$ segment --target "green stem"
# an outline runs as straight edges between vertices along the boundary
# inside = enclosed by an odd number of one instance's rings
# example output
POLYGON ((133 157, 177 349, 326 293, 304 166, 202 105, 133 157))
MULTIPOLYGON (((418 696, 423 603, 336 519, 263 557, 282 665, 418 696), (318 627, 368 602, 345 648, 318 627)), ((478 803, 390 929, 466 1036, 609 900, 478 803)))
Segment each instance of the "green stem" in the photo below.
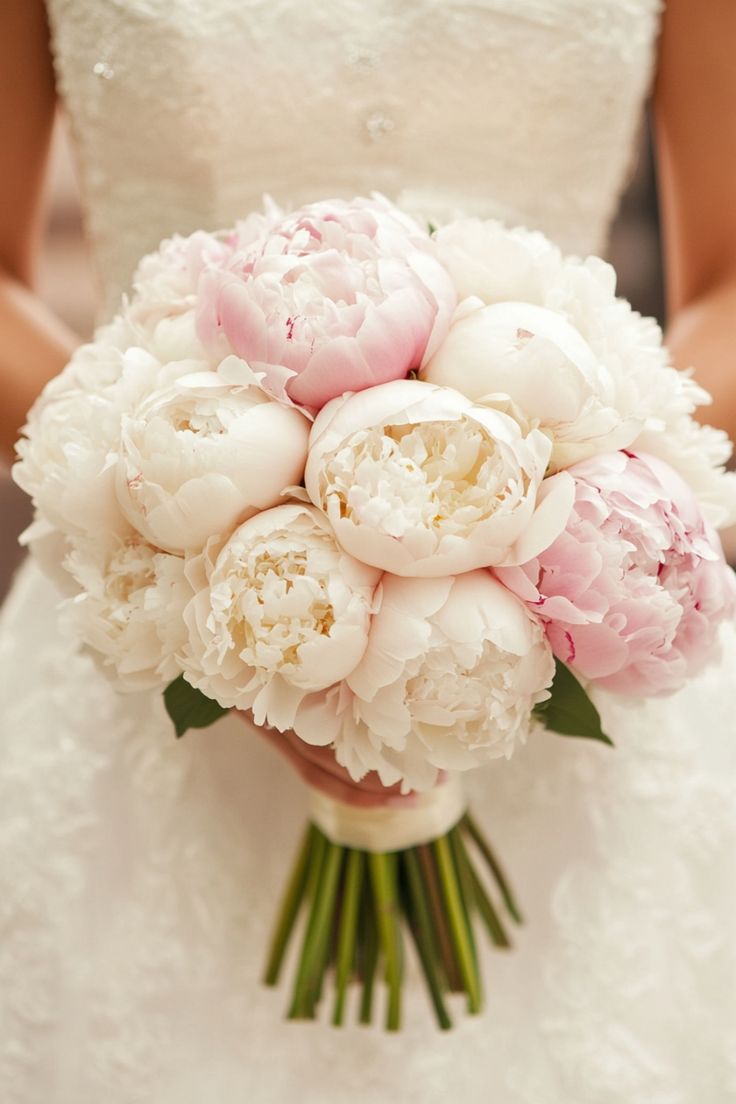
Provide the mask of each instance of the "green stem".
POLYGON ((463 986, 458 964, 454 951, 443 902, 438 869, 435 856, 430 845, 419 845, 415 849, 421 868, 428 896, 428 903, 434 931, 449 991, 454 992, 462 992, 463 986))
POLYGON ((289 1019, 313 1019, 325 966, 337 887, 344 852, 343 848, 326 840, 323 836, 324 841, 307 928, 305 933, 289 1019))
POLYGON ((466 866, 463 861, 464 855, 459 844, 459 832, 456 826, 448 833, 447 837, 457 878, 460 898, 468 939, 480 993, 481 985, 477 954, 470 911, 475 904, 475 897, 473 885, 466 866))
POLYGON ((359 1017, 360 1023, 366 1025, 371 1023, 375 975, 378 961, 379 943, 376 917, 372 899, 370 873, 366 865, 364 865, 363 880, 363 891, 361 897, 361 974, 363 985, 359 1017))
POLYGON ((411 912, 410 930, 413 936, 439 1026, 444 1030, 451 1029, 452 1023, 443 1000, 441 977, 437 967, 439 957, 434 937, 433 928, 420 866, 415 849, 411 848, 405 851, 402 855, 411 912))
POLYGON ((379 935, 385 961, 386 980, 388 988, 388 1002, 386 1026, 388 1031, 398 1030, 400 1026, 401 972, 400 943, 400 934, 397 921, 397 858, 396 853, 370 853, 368 857, 375 901, 379 935))
POLYGON ((326 898, 322 910, 322 918, 319 930, 312 977, 312 987, 310 991, 310 998, 315 1006, 321 1001, 323 981, 326 969, 330 961, 333 933, 335 929, 334 919, 339 903, 339 890, 346 849, 329 841, 326 851, 320 891, 326 898))
POLYGON ((481 1010, 481 995, 471 936, 468 929, 465 911, 457 878, 448 836, 443 836, 434 841, 433 848, 437 859, 447 910, 450 930, 467 999, 469 1013, 474 1014, 481 1010))
POLYGON ((305 896, 310 905, 314 902, 321 874, 322 864, 327 846, 327 839, 316 826, 312 824, 312 842, 311 851, 305 896))
POLYGON ((462 861, 465 866, 474 901, 491 937, 492 942, 497 948, 510 949, 511 943, 495 908, 482 883, 479 875, 473 865, 460 835, 458 833, 457 842, 458 850, 462 861))
POLYGON ((283 897, 269 952, 264 979, 266 985, 273 986, 277 984, 283 961, 294 926, 304 899, 308 877, 310 856, 314 841, 314 828, 310 825, 306 830, 283 897))
POLYGON ((342 906, 337 947, 336 986, 336 997, 332 1023, 337 1026, 343 1024, 344 1008, 348 984, 351 974, 355 950, 359 902, 363 877, 363 852, 352 849, 347 852, 345 879, 342 896, 342 906))
POLYGON ((508 911, 517 924, 523 924, 523 918, 514 898, 511 888, 501 866, 493 853, 488 843, 470 814, 466 813, 460 824, 468 833, 485 860, 497 884, 508 911))

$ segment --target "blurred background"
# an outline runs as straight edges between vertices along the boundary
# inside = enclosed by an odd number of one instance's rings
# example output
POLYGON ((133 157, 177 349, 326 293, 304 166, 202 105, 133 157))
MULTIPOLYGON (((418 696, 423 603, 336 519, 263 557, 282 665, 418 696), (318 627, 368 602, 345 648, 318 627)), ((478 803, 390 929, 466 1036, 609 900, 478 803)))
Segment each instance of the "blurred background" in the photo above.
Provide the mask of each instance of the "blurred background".
MULTIPOLYGON (((46 226, 38 273, 38 290, 42 298, 84 339, 92 332, 95 304, 95 282, 84 241, 78 189, 68 136, 61 119, 56 127, 48 191, 46 226)), ((619 293, 629 299, 637 310, 663 321, 663 298, 656 199, 649 134, 644 127, 630 180, 612 235, 607 256, 619 272, 619 293)), ((24 495, 12 483, 7 472, 0 469, 0 599, 4 593, 23 554, 17 542, 18 535, 30 520, 30 509, 24 495)))

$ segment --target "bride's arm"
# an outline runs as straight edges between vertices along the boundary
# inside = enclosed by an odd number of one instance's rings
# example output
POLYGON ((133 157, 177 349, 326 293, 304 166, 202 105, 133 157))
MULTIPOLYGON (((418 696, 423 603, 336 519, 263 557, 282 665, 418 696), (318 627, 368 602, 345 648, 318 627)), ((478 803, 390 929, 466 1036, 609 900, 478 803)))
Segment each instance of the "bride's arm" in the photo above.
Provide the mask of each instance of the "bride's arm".
POLYGON ((714 395, 714 406, 703 410, 704 419, 722 427, 736 440, 736 66, 733 59, 736 40, 736 2, 732 0, 668 0, 665 11, 655 95, 658 172, 664 227, 669 319, 668 342, 680 367, 695 366, 697 378, 714 395))
POLYGON ((45 382, 63 367, 77 339, 32 292, 33 262, 39 227, 39 211, 55 106, 54 80, 43 0, 5 0, 0 6, 0 451, 5 460, 12 458, 12 448, 27 410, 45 382))

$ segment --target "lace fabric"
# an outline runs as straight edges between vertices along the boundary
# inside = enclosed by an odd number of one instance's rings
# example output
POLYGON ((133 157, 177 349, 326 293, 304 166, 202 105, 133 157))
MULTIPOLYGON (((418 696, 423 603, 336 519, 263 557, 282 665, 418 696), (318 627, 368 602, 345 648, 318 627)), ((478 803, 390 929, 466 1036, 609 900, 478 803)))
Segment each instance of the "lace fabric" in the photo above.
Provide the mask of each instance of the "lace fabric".
POLYGON ((375 0, 368 14, 362 0, 332 0, 324 5, 251 0, 48 0, 61 90, 72 123, 86 202, 88 228, 104 289, 103 315, 111 312, 141 255, 170 233, 222 227, 260 204, 265 191, 286 205, 335 194, 348 197, 377 189, 436 222, 461 214, 495 216, 543 230, 573 253, 600 250, 629 162, 633 137, 649 82, 660 0, 415 0, 375 0))
POLYGON ((513 760, 469 777, 473 806, 513 874, 527 920, 513 952, 486 954, 487 1011, 476 1020, 462 1020, 454 1032, 438 1037, 413 960, 408 962, 407 1027, 399 1038, 364 1029, 283 1023, 284 992, 264 990, 259 981, 265 939, 304 812, 304 793, 277 756, 243 722, 227 717, 214 729, 175 741, 156 698, 116 697, 86 657, 71 657, 68 642, 48 634, 47 612, 55 593, 27 567, 6 610, 0 656, 6 683, 14 672, 13 652, 39 656, 4 720, 5 744, 0 782, 5 818, 2 896, 5 934, 0 965, 4 1013, 0 1073, 10 1101, 150 1101, 186 1104, 214 1095, 221 1102, 303 1100, 311 1104, 352 1099, 371 1104, 395 1098, 432 1104, 445 1099, 450 1086, 466 1100, 531 1104, 720 1103, 736 1092, 736 904, 732 890, 736 873, 736 756, 724 686, 736 675, 736 631, 726 632, 726 661, 675 698, 634 708, 604 698, 600 703, 617 750, 546 735, 536 737, 513 760))
MULTIPOLYGON (((404 1034, 282 1022, 285 994, 260 987, 263 948, 306 807, 301 786, 260 738, 234 717, 176 742, 158 699, 136 695, 120 697, 56 629, 53 589, 31 564, 22 571, 0 621, 0 806, 0 1081, 7 1104, 181 1104, 301 1101, 310 1104, 444 1101, 450 1093, 472 1104, 716 1104, 736 1098, 736 739, 726 691, 736 676, 736 630, 724 632, 724 662, 675 698, 641 705, 601 701, 617 750, 549 736, 537 736, 511 760, 469 778, 474 808, 511 872, 527 919, 512 954, 487 953, 487 1012, 439 1036, 411 958, 404 1034)), ((492 215, 536 226, 577 252, 599 247, 628 164, 632 138, 649 79, 660 5, 654 0, 469 0, 393 2, 299 5, 280 0, 49 0, 60 88, 72 120, 85 194, 87 223, 109 313, 139 256, 167 233, 224 225, 259 203, 263 190, 283 202, 379 189, 435 219, 461 213, 492 215)))

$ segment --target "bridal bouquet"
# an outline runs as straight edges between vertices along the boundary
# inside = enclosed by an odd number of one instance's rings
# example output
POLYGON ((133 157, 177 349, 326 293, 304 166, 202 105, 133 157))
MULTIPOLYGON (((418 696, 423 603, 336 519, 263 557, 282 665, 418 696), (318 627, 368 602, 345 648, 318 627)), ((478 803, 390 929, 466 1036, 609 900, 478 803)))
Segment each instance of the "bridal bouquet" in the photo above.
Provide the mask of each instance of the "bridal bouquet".
POLYGON ((413 940, 440 1026, 450 1026, 446 993, 461 991, 473 1013, 483 1000, 475 941, 479 919, 496 945, 508 946, 507 918, 520 919, 508 882, 462 799, 461 772, 504 757, 544 730, 607 741, 588 689, 640 696, 673 693, 717 654, 718 622, 736 611, 736 589, 714 529, 736 518, 734 478, 723 471, 730 449, 725 435, 696 423, 692 411, 709 398, 690 377, 670 367, 659 328, 616 297, 612 268, 596 258, 566 258, 540 234, 471 219, 427 232, 380 197, 317 203, 287 215, 271 204, 224 233, 173 238, 142 262, 119 316, 79 350, 32 410, 14 474, 37 507, 26 541, 66 590, 60 616, 123 690, 161 690, 178 734, 210 724, 228 709, 246 711, 285 746, 327 748, 355 785, 372 772, 386 789, 386 800, 370 806, 312 788, 309 824, 275 929, 265 980, 276 983, 291 936, 302 932, 290 1016, 315 1018, 328 976, 334 979, 333 1022, 342 1023, 349 983, 362 983, 360 1018, 369 1021, 378 969, 388 982, 387 1027, 399 1027, 403 943, 413 940))

